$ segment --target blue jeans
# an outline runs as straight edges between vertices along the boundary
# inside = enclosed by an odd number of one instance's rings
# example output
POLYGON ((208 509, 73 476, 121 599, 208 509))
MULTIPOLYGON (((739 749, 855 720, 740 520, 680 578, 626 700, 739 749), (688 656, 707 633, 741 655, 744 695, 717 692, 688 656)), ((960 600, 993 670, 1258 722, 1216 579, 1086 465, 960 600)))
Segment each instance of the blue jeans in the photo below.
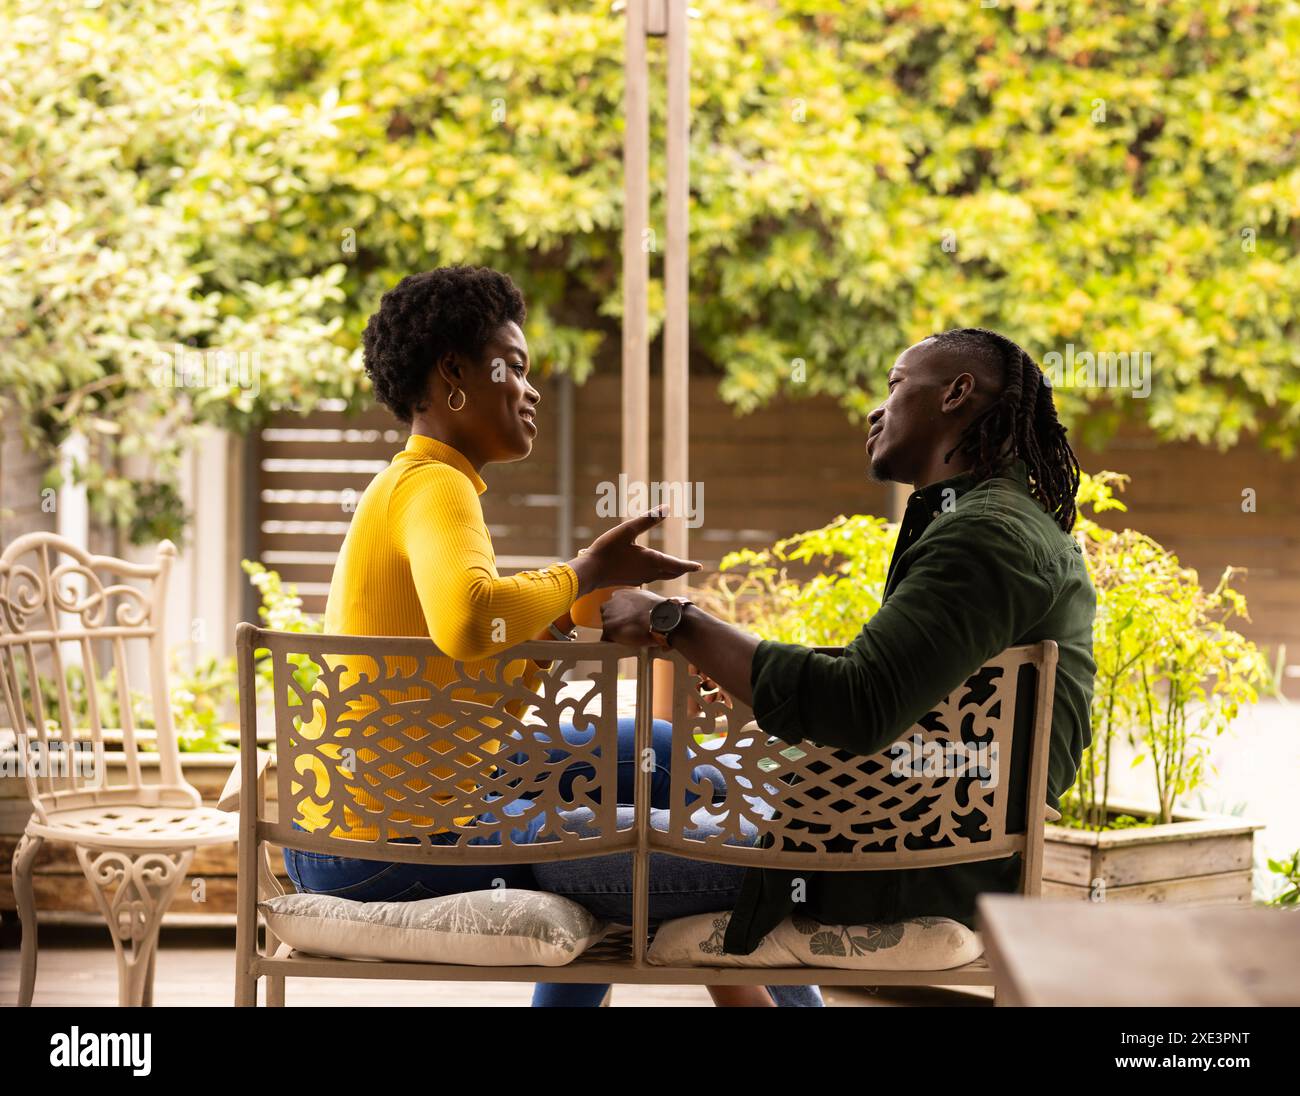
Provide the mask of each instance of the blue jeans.
MULTIPOLYGON (((661 921, 735 908, 746 868, 691 859, 666 853, 649 854, 649 919, 652 926, 661 921)), ((632 923, 632 889, 633 853, 623 852, 585 858, 533 864, 536 889, 568 897, 601 919, 624 924, 632 923)), ((608 986, 604 984, 538 984, 534 992, 533 1007, 598 1006, 608 986)), ((824 1003, 817 985, 766 986, 775 1004, 781 1007, 821 1007, 824 1003)), ((728 838, 727 844, 752 844, 758 836, 757 828, 741 819, 742 838, 728 838)), ((715 823, 699 821, 685 833, 695 838, 722 832, 715 823)), ((583 814, 590 818, 590 810, 568 812, 566 826, 581 835, 585 828, 583 814)), ((634 806, 618 806, 617 815, 619 829, 633 826, 634 806)), ((667 830, 668 810, 653 807, 650 822, 653 829, 667 830)))
MULTIPOLYGON (((357 901, 407 901, 499 887, 540 890, 571 896, 598 917, 631 924, 631 853, 624 853, 542 864, 488 865, 445 865, 386 862, 284 849, 285 868, 298 891, 329 894, 357 901)), ((651 855, 650 922, 734 907, 744 869, 656 853, 651 855)), ((665 826, 669 792, 672 725, 657 719, 651 726, 655 768, 651 776, 652 825, 665 826)), ((534 990, 533 1007, 598 1006, 608 986, 604 984, 538 983, 534 990)), ((636 778, 634 719, 619 719, 618 804, 632 803, 636 778)), ((768 986, 776 1004, 786 1006, 819 1006, 823 1003, 816 986, 768 986)), ((517 845, 549 840, 538 832, 547 828, 545 814, 537 814, 511 833, 517 845)), ((564 795, 578 776, 595 777, 591 764, 573 764, 560 775, 559 787, 564 795)), ((576 744, 589 742, 593 731, 578 731, 567 720, 559 727, 564 741, 576 744)), ((501 817, 517 817, 530 809, 529 799, 500 801, 501 817)), ((712 766, 698 766, 694 775, 723 790, 722 775, 712 766)), ((631 827, 634 808, 619 806, 618 826, 631 827)), ((469 839, 469 844, 500 844, 499 833, 469 839)), ((457 833, 429 835, 432 843, 455 844, 457 833)), ((581 808, 563 815, 579 824, 591 811, 581 808)), ((549 751, 549 760, 560 764, 568 754, 563 749, 549 751)), ((492 813, 483 814, 484 821, 497 822, 492 813)), ((700 798, 688 792, 687 803, 700 798)))

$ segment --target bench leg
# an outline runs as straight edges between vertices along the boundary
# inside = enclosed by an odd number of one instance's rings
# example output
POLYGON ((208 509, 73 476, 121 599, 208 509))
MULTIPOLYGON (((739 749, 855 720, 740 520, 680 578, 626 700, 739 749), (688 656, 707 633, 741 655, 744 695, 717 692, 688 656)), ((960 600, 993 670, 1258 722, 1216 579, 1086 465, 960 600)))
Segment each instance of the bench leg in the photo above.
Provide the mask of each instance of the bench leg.
MULTIPOLYGON (((266 983, 266 1003, 268 1007, 285 1007, 285 977, 281 975, 267 975, 265 979, 266 983)), ((280 946, 280 942, 267 926, 266 931, 266 954, 271 957, 275 956, 280 946)))
POLYGON ((142 1007, 152 1007, 155 977, 155 971, 157 952, 156 945, 150 954, 145 974, 142 998, 142 1007))
POLYGON ((245 973, 242 958, 237 955, 236 961, 237 965, 235 980, 235 999, 234 1003, 236 1007, 252 1007, 257 1005, 257 983, 258 979, 250 974, 245 973))

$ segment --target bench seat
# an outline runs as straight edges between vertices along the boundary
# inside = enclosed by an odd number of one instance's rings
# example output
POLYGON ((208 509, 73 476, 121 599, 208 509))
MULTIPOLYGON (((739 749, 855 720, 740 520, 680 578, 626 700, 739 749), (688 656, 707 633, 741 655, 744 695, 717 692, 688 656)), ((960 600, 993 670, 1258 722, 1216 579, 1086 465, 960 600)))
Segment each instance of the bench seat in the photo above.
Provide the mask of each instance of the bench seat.
POLYGON ((296 951, 283 943, 274 958, 255 957, 253 976, 392 978, 402 980, 447 981, 474 981, 636 984, 640 985, 745 985, 750 984, 870 986, 920 985, 993 986, 992 972, 984 957, 954 969, 939 971, 868 971, 810 967, 775 968, 635 965, 632 926, 615 926, 608 936, 575 961, 560 967, 485 967, 449 964, 388 962, 326 958, 296 951))
MULTIPOLYGON (((424 671, 436 649, 427 639, 283 633, 243 624, 238 631, 243 757, 257 756, 254 653, 267 650, 274 678, 277 784, 272 809, 261 764, 231 775, 240 814, 239 918, 237 927, 236 1004, 255 1005, 264 978, 268 1005, 283 1005, 287 977, 676 985, 993 986, 979 936, 951 919, 917 918, 898 926, 825 926, 795 915, 768 932, 752 957, 722 955, 728 910, 655 924, 650 884, 651 856, 667 854, 735 867, 820 872, 924 869, 1022 856, 1019 893, 1040 894, 1048 751, 1057 650, 1053 642, 1009 648, 986 662, 887 749, 863 757, 809 740, 792 746, 765 733, 742 702, 700 699, 698 673, 676 652, 606 644, 528 641, 499 656, 494 677, 456 664, 452 681, 433 681, 424 671), (547 921, 470 909, 449 925, 422 924, 418 911, 393 913, 391 926, 366 913, 337 917, 335 937, 267 916, 307 895, 284 895, 268 859, 276 848, 383 861, 447 866, 539 863, 620 854, 631 863, 630 925, 585 927, 571 910, 547 921), (636 758, 653 757, 651 711, 657 671, 672 673, 668 806, 654 802, 649 767, 638 766, 630 805, 619 801, 617 701, 620 665, 636 659, 636 758), (501 671, 521 658, 551 667, 535 684, 521 683, 501 671), (507 794, 538 826, 524 841, 521 819, 496 815, 507 794), (348 810, 360 813, 378 836, 359 850, 348 810), (342 676, 344 661, 365 658, 375 668, 353 683, 342 676), (424 745, 444 740, 457 747, 432 757, 424 745), (583 732, 563 739, 552 729, 567 723, 583 732), (498 751, 505 732, 514 737, 508 759, 498 751), (970 764, 976 743, 992 761, 970 764), (319 823, 311 833, 293 820, 311 816, 319 823), (706 783, 692 774, 708 769, 723 777, 706 783), (314 712, 310 734, 300 726, 304 712, 314 712), (424 928, 454 939, 429 942, 424 928), (1020 709, 1033 717, 1018 727, 1020 709)), ((567 899, 523 890, 519 909, 567 899)))

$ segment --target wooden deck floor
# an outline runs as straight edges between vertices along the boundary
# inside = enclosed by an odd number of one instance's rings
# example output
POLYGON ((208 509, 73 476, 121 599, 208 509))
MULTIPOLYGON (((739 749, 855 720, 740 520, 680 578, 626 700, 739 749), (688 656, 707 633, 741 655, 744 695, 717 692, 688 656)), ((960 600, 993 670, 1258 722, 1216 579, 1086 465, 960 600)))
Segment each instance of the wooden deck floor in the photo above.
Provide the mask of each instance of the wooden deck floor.
MULTIPOLYGON (((104 926, 42 925, 35 1002, 36 1006, 112 1006, 117 1004, 117 974, 112 949, 104 926)), ((287 982, 287 1006, 374 1006, 527 1007, 531 997, 531 986, 512 983, 412 983, 339 979, 287 982)), ((225 1006, 233 1001, 233 930, 208 928, 164 928, 156 969, 155 1004, 159 1006, 225 1006)), ((981 991, 959 992, 936 989, 882 989, 876 992, 829 987, 822 991, 828 1006, 853 1007, 992 1004, 981 991)), ((645 986, 615 985, 610 1007, 713 1007, 706 989, 693 986, 645 986)), ((0 1002, 11 1007, 17 998, 18 960, 16 927, 7 921, 0 945, 0 1002)))

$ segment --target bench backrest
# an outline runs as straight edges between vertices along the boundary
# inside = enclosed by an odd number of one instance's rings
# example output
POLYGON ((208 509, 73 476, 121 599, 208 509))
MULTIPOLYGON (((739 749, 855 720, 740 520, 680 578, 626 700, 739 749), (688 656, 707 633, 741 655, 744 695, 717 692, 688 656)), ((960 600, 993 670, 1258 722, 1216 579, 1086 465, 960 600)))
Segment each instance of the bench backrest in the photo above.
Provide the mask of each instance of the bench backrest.
POLYGON ((885 748, 866 757, 806 741, 796 746, 761 732, 746 706, 714 700, 692 705, 699 684, 679 654, 654 653, 652 674, 670 667, 674 677, 672 774, 722 775, 726 793, 702 808, 699 796, 710 793, 706 780, 672 780, 667 826, 649 831, 650 848, 696 858, 742 865, 819 870, 863 870, 936 867, 1025 853, 1034 834, 1041 840, 1057 644, 1050 642, 1012 648, 994 657, 885 748), (1031 711, 1027 741, 1015 742, 1017 708, 1031 711), (762 837, 749 845, 735 839, 756 830, 762 837), (1021 779, 1012 781, 1013 763, 1020 765, 1021 779), (701 820, 712 823, 701 835, 701 820))
POLYGON ((282 846, 374 859, 455 863, 502 863, 546 861, 632 849, 637 841, 633 828, 617 826, 618 660, 636 656, 637 650, 606 643, 528 642, 503 653, 490 670, 478 665, 473 676, 425 639, 281 633, 242 624, 236 633, 241 700, 241 749, 250 757, 257 718, 253 707, 255 658, 268 658, 273 686, 278 810, 275 821, 259 818, 259 837, 282 846), (519 674, 529 660, 549 660, 550 668, 527 679, 519 674), (581 733, 566 742, 557 729, 565 719, 581 733), (535 840, 517 843, 515 833, 533 827, 535 840), (567 683, 561 675, 581 668, 581 678, 567 683))
POLYGON ((1025 890, 1037 889, 1057 644, 1014 647, 995 657, 898 738, 903 747, 857 757, 807 742, 795 748, 760 731, 745 707, 698 701, 698 681, 678 654, 599 643, 529 642, 504 652, 492 669, 471 677, 426 640, 279 633, 244 624, 238 630, 242 749, 252 757, 255 723, 254 654, 269 657, 273 683, 279 807, 274 822, 258 809, 257 838, 290 847, 379 860, 501 864, 562 859, 626 850, 655 850, 733 864, 836 870, 930 867, 1026 853, 1025 890), (650 822, 648 765, 639 765, 636 826, 616 824, 618 662, 636 656, 637 758, 649 757, 652 676, 674 665, 671 806, 650 822), (1032 705, 1028 741, 1013 742, 1017 706, 1032 705), (526 659, 554 660, 533 682, 517 675, 526 659), (725 795, 717 797, 697 769, 711 765, 725 780, 725 795), (582 735, 565 742, 558 729, 565 717, 582 735), (537 838, 521 844, 514 836, 532 824, 537 838), (1014 750, 1025 778, 1009 780, 1014 750), (761 835, 756 846, 736 843, 745 833, 761 835), (698 834, 700 820, 712 822, 716 833, 698 834))

